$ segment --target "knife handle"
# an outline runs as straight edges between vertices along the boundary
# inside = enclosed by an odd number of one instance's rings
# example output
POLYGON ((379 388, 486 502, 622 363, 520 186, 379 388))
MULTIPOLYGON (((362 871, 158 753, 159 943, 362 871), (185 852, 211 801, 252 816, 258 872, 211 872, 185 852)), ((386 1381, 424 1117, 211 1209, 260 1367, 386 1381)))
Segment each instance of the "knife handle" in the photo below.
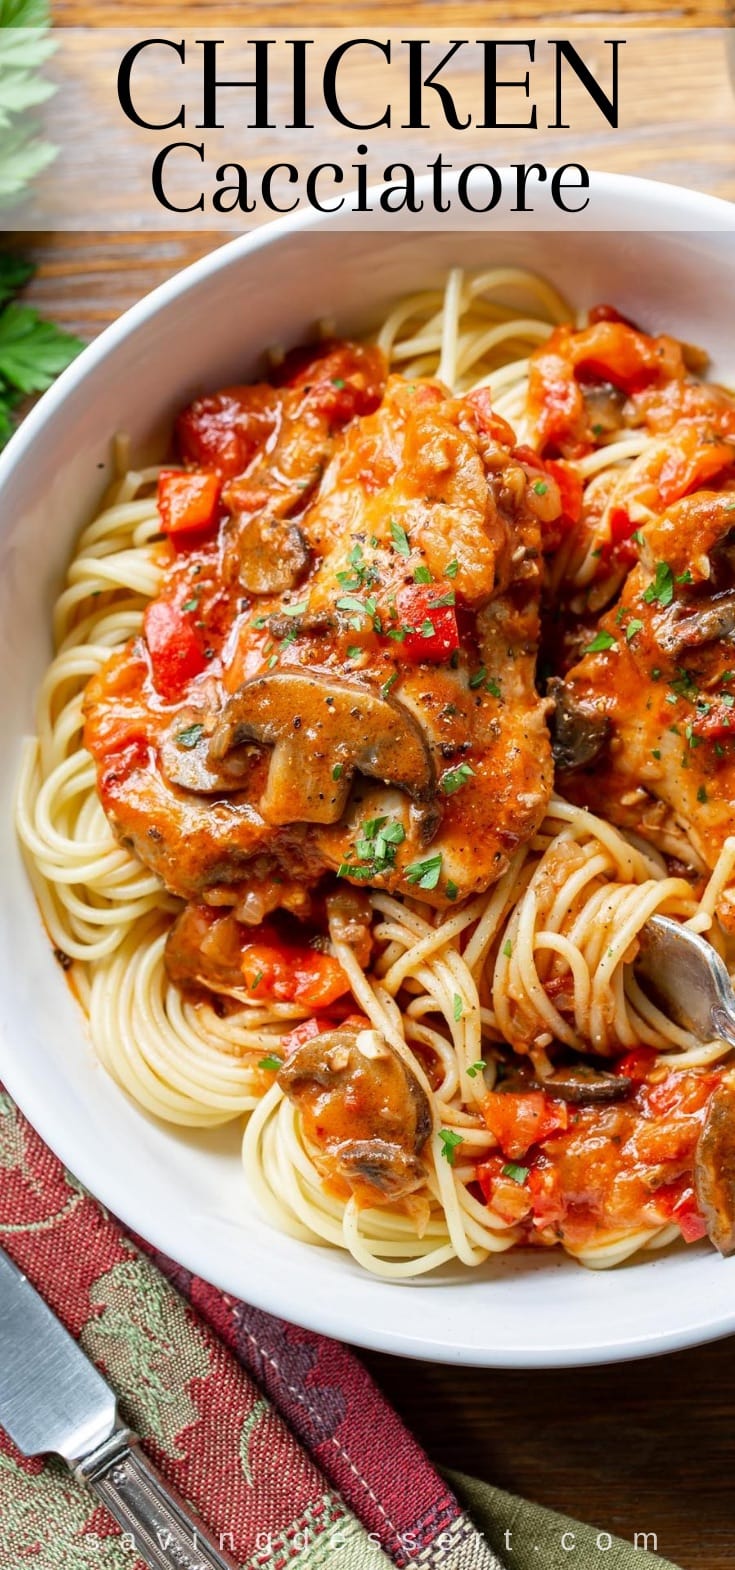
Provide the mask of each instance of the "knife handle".
POLYGON ((86 1457, 76 1468, 75 1476, 91 1486, 125 1533, 129 1535, 139 1556, 154 1570, 235 1570, 235 1564, 203 1524, 195 1519, 179 1495, 167 1485, 139 1447, 137 1438, 130 1430, 118 1428, 103 1445, 86 1457))

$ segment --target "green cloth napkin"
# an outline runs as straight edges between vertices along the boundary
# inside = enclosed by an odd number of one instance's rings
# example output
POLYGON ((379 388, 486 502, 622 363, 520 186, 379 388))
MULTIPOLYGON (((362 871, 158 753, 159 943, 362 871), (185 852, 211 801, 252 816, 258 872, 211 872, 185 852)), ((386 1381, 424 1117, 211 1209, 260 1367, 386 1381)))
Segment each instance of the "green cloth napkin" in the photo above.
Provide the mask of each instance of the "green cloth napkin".
POLYGON ((646 1550, 642 1532, 638 1546, 610 1535, 606 1530, 589 1526, 503 1491, 479 1480, 444 1468, 444 1474, 457 1496, 508 1570, 680 1570, 672 1562, 646 1550))

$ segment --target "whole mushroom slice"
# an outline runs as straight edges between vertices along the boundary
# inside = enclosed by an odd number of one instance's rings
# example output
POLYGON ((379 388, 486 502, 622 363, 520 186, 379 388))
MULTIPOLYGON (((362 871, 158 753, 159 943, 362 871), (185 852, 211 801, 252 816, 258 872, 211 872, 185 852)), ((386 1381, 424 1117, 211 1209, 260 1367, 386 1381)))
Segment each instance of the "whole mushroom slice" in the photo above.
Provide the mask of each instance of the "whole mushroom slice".
POLYGON ((555 678, 548 683, 547 692, 554 701, 554 709, 551 720, 552 750, 555 764, 562 769, 568 770, 586 766, 598 756, 609 736, 611 725, 609 717, 591 704, 578 700, 563 681, 555 678))
POLYGON ((583 1065, 558 1069, 538 1083, 538 1088, 571 1104, 580 1105, 608 1103, 626 1099, 632 1088, 632 1080, 626 1076, 601 1072, 583 1065))
POLYGON ((663 630, 660 636, 662 647, 675 654, 682 654, 685 650, 698 648, 714 642, 732 638, 735 628, 735 593, 729 592, 716 598, 706 600, 699 604, 679 608, 678 613, 663 630))
POLYGON ((250 516, 242 514, 233 518, 231 527, 235 535, 239 562, 238 573, 240 583, 251 593, 261 595, 282 592, 296 586, 308 569, 310 562, 310 551, 302 532, 296 524, 257 514, 250 516))
POLYGON ((419 803, 429 800, 435 788, 435 771, 429 746, 416 720, 399 701, 364 684, 318 670, 278 670, 244 683, 227 702, 214 731, 209 749, 212 766, 221 766, 231 752, 249 740, 274 747, 260 808, 264 818, 275 826, 297 822, 334 823, 342 817, 355 770, 399 788, 419 803))
POLYGON ((413 1192, 425 1181, 426 1172, 420 1156, 431 1131, 432 1121, 428 1099, 411 1069, 378 1031, 348 1024, 308 1039, 291 1056, 278 1072, 278 1083, 300 1112, 304 1137, 318 1170, 329 1180, 336 1181, 365 1203, 399 1200, 413 1192))
POLYGON ((713 1093, 696 1149, 694 1169, 694 1186, 698 1205, 706 1223, 709 1238, 723 1256, 735 1254, 735 1073, 727 1075, 713 1093))
POLYGON ((253 747, 234 750, 218 763, 212 760, 210 749, 210 739, 217 722, 217 715, 212 710, 188 706, 180 710, 159 743, 159 762, 162 774, 169 783, 192 793, 217 795, 242 790, 257 750, 253 747))

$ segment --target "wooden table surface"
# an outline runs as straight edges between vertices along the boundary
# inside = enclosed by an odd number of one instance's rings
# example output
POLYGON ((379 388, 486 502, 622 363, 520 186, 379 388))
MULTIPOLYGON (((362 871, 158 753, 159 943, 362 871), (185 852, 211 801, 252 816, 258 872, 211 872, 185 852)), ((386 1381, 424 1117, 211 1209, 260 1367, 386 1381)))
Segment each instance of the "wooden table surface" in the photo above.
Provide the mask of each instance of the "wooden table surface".
MULTIPOLYGON (((732 1499, 735 1464, 735 1342, 730 1341, 666 1358, 614 1368, 533 1374, 455 1369, 370 1355, 365 1359, 380 1384, 437 1462, 474 1472, 502 1486, 631 1538, 637 1532, 656 1532, 660 1552, 687 1570, 731 1570, 735 1556, 735 1522, 732 1499)), ((153 236, 138 234, 46 234, 27 237, 25 248, 40 266, 29 295, 47 313, 89 338, 156 283, 221 241, 219 236, 201 234, 153 236)), ((619 10, 612 0, 595 0, 572 17, 562 0, 513 0, 494 18, 485 0, 407 1, 399 10, 388 0, 356 0, 348 18, 332 0, 313 0, 307 16, 310 27, 323 23, 371 24, 371 31, 390 23, 475 27, 487 36, 491 22, 608 20, 722 26, 730 14, 725 0, 679 5, 657 0, 619 10)), ((230 0, 191 4, 191 0, 158 0, 153 9, 157 25, 191 23, 294 25, 305 13, 295 0, 273 0, 259 9, 230 0)), ((708 188, 735 197, 730 123, 714 141, 708 188)), ((701 145, 677 148, 677 171, 667 177, 702 186, 701 145)), ((100 20, 99 8, 84 0, 56 0, 57 22, 78 25, 100 20)), ((114 25, 149 26, 151 0, 123 0, 114 7, 114 25)), ((641 125, 627 134, 631 158, 648 133, 641 125)), ((655 139, 655 109, 647 140, 655 139)))

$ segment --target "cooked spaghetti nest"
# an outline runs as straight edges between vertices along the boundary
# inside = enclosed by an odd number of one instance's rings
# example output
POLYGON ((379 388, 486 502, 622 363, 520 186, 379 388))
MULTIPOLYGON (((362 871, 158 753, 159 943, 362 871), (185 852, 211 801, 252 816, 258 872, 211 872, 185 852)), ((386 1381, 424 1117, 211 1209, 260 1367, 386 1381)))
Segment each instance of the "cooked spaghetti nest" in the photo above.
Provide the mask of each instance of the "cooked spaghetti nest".
MULTIPOLYGON (((409 1067, 430 1102, 432 1122, 425 1187, 402 1205, 362 1208, 330 1193, 303 1140, 298 1112, 261 1063, 309 1011, 294 1004, 244 1002, 222 1013, 208 1003, 189 1001, 167 978, 162 957, 166 934, 180 905, 113 835, 97 797, 94 765, 81 743, 84 687, 116 648, 140 630, 146 602, 159 591, 163 570, 154 486, 157 468, 123 472, 99 514, 82 534, 54 611, 55 655, 39 692, 35 737, 25 744, 17 796, 17 826, 44 923, 86 1014, 93 1048, 116 1081, 144 1110, 174 1125, 208 1128, 246 1115, 243 1156, 249 1187, 276 1225, 298 1239, 344 1248, 368 1271, 386 1277, 408 1279, 454 1261, 472 1267, 518 1242, 518 1230, 470 1192, 477 1157, 496 1148, 480 1110, 495 1077, 494 1043, 533 1044, 532 1059, 542 1075, 550 1042, 609 1055, 643 1043, 680 1068, 711 1065, 729 1050, 720 1040, 703 1045, 663 1015, 639 989, 629 964, 642 925, 655 913, 673 916, 722 945, 713 928, 714 901, 735 864, 735 842, 729 841, 701 899, 684 878, 668 875, 663 858, 584 809, 553 798, 541 828, 489 890, 444 913, 377 891, 370 892, 377 955, 368 974, 336 936, 332 947, 349 980, 353 1002, 409 1067), (442 1152, 446 1132, 460 1136, 452 1164, 442 1152), (550 980, 562 986, 567 1004, 561 1013, 548 990, 550 980)), ((394 369, 410 377, 437 375, 457 391, 489 386, 495 407, 527 441, 524 413, 529 354, 572 313, 550 283, 521 270, 503 267, 468 277, 455 269, 443 290, 422 291, 396 305, 376 338, 394 369)), ((577 1256, 596 1268, 614 1264, 640 1249, 661 1247, 679 1233, 673 1224, 598 1238, 577 1256)), ((626 470, 651 439, 638 432, 580 461, 583 477, 626 470)))

